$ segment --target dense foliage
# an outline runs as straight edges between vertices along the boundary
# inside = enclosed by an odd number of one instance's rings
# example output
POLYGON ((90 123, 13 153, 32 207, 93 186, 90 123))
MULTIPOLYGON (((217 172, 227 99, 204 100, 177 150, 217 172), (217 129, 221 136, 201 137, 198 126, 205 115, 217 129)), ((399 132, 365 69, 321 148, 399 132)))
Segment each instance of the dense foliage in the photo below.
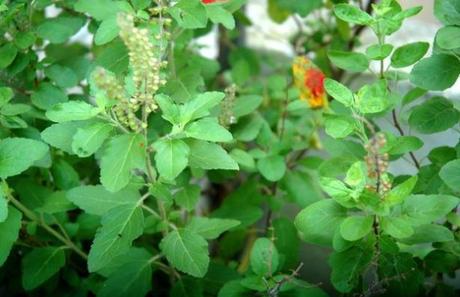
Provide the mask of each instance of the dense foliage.
POLYGON ((459 241, 460 145, 445 146, 436 133, 446 131, 457 136, 460 113, 459 104, 437 92, 452 87, 460 74, 460 0, 434 0, 434 13, 443 25, 432 42, 414 42, 395 47, 386 38, 403 28, 405 20, 419 13, 422 7, 402 8, 396 0, 366 1, 326 0, 267 0, 269 18, 278 23, 294 19, 299 31, 288 42, 297 54, 295 58, 246 46, 246 28, 261 21, 248 18, 244 8, 249 0, 0 0, 0 296, 170 296, 267 297, 336 296, 458 296, 459 241), (304 242, 328 248, 332 289, 305 278, 303 272, 316 269, 300 257, 310 249, 304 242), (202 55, 197 39, 212 32, 218 35, 218 60, 202 55), (360 37, 365 30, 375 33, 373 44, 361 44, 360 37), (392 162, 403 163, 410 175, 389 169, 392 162))

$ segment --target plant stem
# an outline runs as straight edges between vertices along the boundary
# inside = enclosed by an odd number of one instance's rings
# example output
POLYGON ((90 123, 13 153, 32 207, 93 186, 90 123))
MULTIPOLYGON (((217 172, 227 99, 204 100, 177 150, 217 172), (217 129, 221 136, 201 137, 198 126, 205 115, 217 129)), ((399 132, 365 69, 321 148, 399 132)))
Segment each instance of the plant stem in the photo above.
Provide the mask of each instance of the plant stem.
POLYGON ((74 251, 85 260, 88 260, 88 255, 84 252, 78 247, 70 240, 66 238, 43 221, 39 217, 36 213, 29 209, 11 195, 9 192, 7 195, 8 200, 12 202, 15 207, 22 211, 25 216, 39 225, 49 233, 66 245, 66 246, 74 251))
MULTIPOLYGON (((401 136, 404 136, 405 134, 397 119, 397 117, 395 109, 393 109, 392 112, 392 117, 395 128, 397 129, 401 136)), ((409 155, 412 160, 414 163, 416 168, 419 169, 420 169, 420 164, 413 153, 409 151, 409 155)))

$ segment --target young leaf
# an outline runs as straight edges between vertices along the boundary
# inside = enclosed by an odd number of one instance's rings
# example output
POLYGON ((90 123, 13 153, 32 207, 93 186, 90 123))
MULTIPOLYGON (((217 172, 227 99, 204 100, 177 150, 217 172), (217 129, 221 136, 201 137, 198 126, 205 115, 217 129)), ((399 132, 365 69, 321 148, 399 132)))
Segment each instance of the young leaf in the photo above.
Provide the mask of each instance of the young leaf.
POLYGON ((173 180, 184 170, 187 165, 189 152, 190 150, 187 144, 183 141, 179 139, 163 139, 165 140, 160 140, 155 143, 156 154, 155 155, 155 160, 157 169, 161 177, 169 181, 173 180))
POLYGON ((33 166, 35 162, 43 158, 48 152, 48 146, 42 142, 36 140, 24 138, 6 138, 0 141, 0 177, 5 178, 17 175, 28 169, 29 167, 33 166))
POLYGON ((420 60, 427 52, 429 47, 429 43, 425 42, 416 42, 412 43, 409 43, 397 48, 394 52, 391 58, 391 66, 395 68, 401 68, 409 66, 420 60))
POLYGON ((216 144, 198 140, 188 142, 190 147, 189 165, 192 167, 200 168, 208 170, 216 169, 233 170, 237 170, 239 169, 238 165, 228 154, 222 147, 216 144))
POLYGON ((378 45, 380 44, 376 44, 369 46, 366 50, 366 55, 367 55, 369 59, 376 60, 383 60, 388 57, 391 53, 394 47, 390 44, 386 44, 378 45))
POLYGON ((198 139, 214 142, 228 142, 233 140, 232 134, 219 124, 216 118, 212 118, 208 117, 195 121, 190 124, 185 128, 185 132, 186 136, 198 139))
POLYGON ((115 207, 123 205, 134 205, 139 201, 140 197, 139 193, 137 190, 128 187, 114 193, 107 191, 102 185, 90 186, 80 186, 67 191, 66 195, 67 199, 89 214, 99 215, 103 215, 115 207))
POLYGON ((430 90, 444 90, 452 86, 456 81, 460 73, 460 62, 456 57, 445 54, 437 54, 427 58, 423 59, 415 65, 410 74, 410 81, 415 85, 422 88, 430 90))
POLYGON ((13 98, 14 94, 12 89, 8 87, 0 87, 0 107, 4 106, 6 104, 13 98))
POLYGON ((266 238, 258 238, 255 242, 252 248, 250 256, 250 261, 251 267, 254 273, 259 276, 270 276, 274 274, 278 270, 279 264, 279 255, 276 247, 270 239, 266 238))
POLYGON ((22 214, 15 207, 9 206, 7 212, 8 216, 4 222, 0 222, 0 267, 4 264, 11 250, 19 235, 20 227, 21 229, 21 224, 22 214))
POLYGON ((116 192, 125 187, 130 181, 133 169, 145 169, 144 148, 145 144, 143 139, 140 135, 132 134, 126 134, 114 137, 108 142, 107 146, 102 155, 101 162, 101 183, 106 189, 112 192, 116 192))
POLYGON ((345 219, 340 225, 340 233, 342 237, 346 240, 351 241, 355 241, 360 239, 364 237, 371 232, 373 223, 373 216, 350 216, 345 219))
POLYGON ((285 161, 283 157, 279 155, 273 155, 260 159, 257 163, 257 167, 263 177, 270 181, 277 181, 281 179, 284 175, 286 171, 286 166, 285 161))
POLYGON ((238 220, 228 219, 211 218, 201 217, 194 217, 187 226, 186 228, 192 230, 192 231, 206 239, 215 239, 228 230, 229 230, 241 224, 238 220))
POLYGON ((94 40, 96 45, 102 45, 107 43, 111 41, 118 36, 119 30, 119 28, 117 24, 116 15, 112 17, 108 18, 103 21, 102 22, 98 28, 94 36, 94 40))
POLYGON ((447 227, 435 224, 427 224, 418 226, 414 229, 414 233, 410 237, 399 240, 403 243, 411 245, 422 244, 437 242, 448 242, 454 240, 454 236, 451 230, 450 231, 447 227))
POLYGON ((346 106, 349 107, 353 104, 353 95, 352 91, 342 84, 332 79, 328 78, 326 78, 324 84, 324 86, 328 94, 334 98, 336 100, 346 106))
POLYGON ((192 120, 200 118, 209 115, 209 110, 221 102, 225 96, 225 94, 220 92, 207 92, 198 95, 190 101, 180 107, 181 115, 181 123, 184 125, 192 120))
POLYGON ((173 102, 169 96, 163 94, 159 94, 155 96, 155 100, 158 104, 162 112, 162 117, 168 121, 173 124, 178 124, 179 122, 180 112, 178 106, 173 102))
POLYGON ((349 117, 341 115, 331 115, 325 114, 325 130, 327 134, 334 138, 343 138, 349 135, 353 132, 355 128, 355 124, 353 119, 349 117))
POLYGON ((95 237, 88 256, 88 268, 90 272, 98 271, 111 263, 113 259, 127 252, 131 246, 133 240, 142 235, 144 226, 144 218, 142 210, 137 204, 127 204, 114 207, 102 217, 102 224, 95 237))
POLYGON ((176 268, 181 271, 196 277, 203 277, 207 272, 210 259, 208 253, 208 244, 204 238, 193 232, 187 229, 183 229, 181 230, 175 230, 169 233, 160 243, 160 247, 169 262, 176 268))
POLYGON ((93 154, 101 147, 104 142, 110 135, 113 130, 113 128, 110 124, 97 122, 91 125, 79 128, 73 138, 72 145, 72 149, 75 154, 82 158, 87 157, 93 154))
POLYGON ((28 291, 36 288, 46 281, 59 271, 65 264, 65 254, 63 248, 49 247, 42 248, 35 248, 23 258, 22 265, 23 274, 22 275, 22 282, 24 289, 28 291))
POLYGON ((302 239, 308 242, 323 245, 332 245, 332 239, 336 230, 346 216, 346 209, 341 206, 332 199, 326 199, 314 203, 302 210, 295 218, 295 224, 297 228, 302 234, 302 239))
POLYGON ((405 199, 407 197, 410 195, 416 184, 418 179, 417 176, 413 176, 395 187, 388 193, 385 195, 384 200, 385 204, 390 205, 394 205, 402 203, 405 199))
POLYGON ((342 20, 349 23, 353 23, 361 25, 369 25, 373 22, 373 18, 367 13, 366 12, 361 10, 357 7, 352 5, 343 3, 344 4, 338 4, 334 6, 334 12, 337 17, 342 20))

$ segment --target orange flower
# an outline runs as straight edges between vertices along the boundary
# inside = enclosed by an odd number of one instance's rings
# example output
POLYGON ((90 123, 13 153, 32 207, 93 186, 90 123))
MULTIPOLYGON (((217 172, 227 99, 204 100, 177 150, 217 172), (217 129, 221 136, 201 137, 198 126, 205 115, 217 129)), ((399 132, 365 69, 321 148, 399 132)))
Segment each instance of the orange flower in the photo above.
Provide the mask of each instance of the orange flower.
POLYGON ((300 99, 304 101, 308 102, 309 106, 314 109, 323 107, 328 105, 327 96, 324 87, 324 81, 325 77, 324 73, 305 56, 299 56, 294 59, 292 67, 294 79, 295 86, 299 89, 300 93, 300 99))

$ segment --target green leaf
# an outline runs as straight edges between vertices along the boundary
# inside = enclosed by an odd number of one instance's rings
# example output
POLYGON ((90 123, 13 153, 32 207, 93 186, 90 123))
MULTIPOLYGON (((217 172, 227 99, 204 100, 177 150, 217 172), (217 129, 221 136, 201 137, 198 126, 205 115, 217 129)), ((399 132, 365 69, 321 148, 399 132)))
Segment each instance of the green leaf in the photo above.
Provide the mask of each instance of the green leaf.
POLYGON ((200 168, 208 170, 218 169, 231 170, 238 170, 239 168, 238 164, 234 161, 222 147, 216 144, 198 140, 188 142, 190 147, 189 164, 191 167, 200 168))
POLYGON ((444 226, 433 224, 424 224, 426 225, 421 225, 416 228, 414 234, 407 238, 400 240, 402 242, 406 244, 420 244, 436 242, 447 242, 455 240, 451 230, 450 230, 444 226))
POLYGON ((401 203, 410 195, 416 184, 418 179, 417 176, 413 176, 411 177, 395 187, 389 192, 385 195, 384 199, 384 203, 391 206, 392 205, 400 204, 401 203))
POLYGON ((409 152, 418 150, 419 149, 423 146, 423 141, 418 138, 419 137, 411 136, 400 136, 392 143, 391 147, 388 151, 389 154, 394 155, 401 155, 409 152))
POLYGON ((94 186, 90 185, 91 186, 81 186, 68 190, 66 194, 67 199, 89 214, 98 215, 103 215, 112 209, 119 206, 134 205, 139 201, 140 197, 138 190, 127 187, 115 193, 107 191, 103 186, 99 185, 94 186))
POLYGON ((0 222, 0 267, 4 264, 14 244, 18 238, 20 229, 21 228, 22 214, 15 207, 9 206, 7 212, 8 216, 4 222, 0 222))
POLYGON ((88 257, 88 268, 90 272, 97 271, 112 263, 115 258, 128 252, 134 240, 143 234, 144 224, 144 218, 142 210, 137 204, 128 204, 124 205, 120 205, 111 209, 102 217, 101 226, 96 235, 90 250, 88 257))
POLYGON ((353 104, 353 95, 352 91, 342 84, 332 79, 328 78, 326 78, 324 82, 324 86, 328 94, 334 98, 336 100, 346 106, 349 107, 353 104))
POLYGON ((13 90, 11 88, 7 87, 0 87, 0 107, 4 106, 6 104, 13 98, 14 94, 13 90))
POLYGON ((258 238, 253 244, 250 256, 250 262, 251 268, 256 275, 261 276, 270 276, 274 274, 278 270, 279 264, 279 255, 276 247, 270 239, 266 238, 258 238))
POLYGON ((255 167, 255 162, 253 156, 247 152, 243 150, 239 149, 233 149, 230 153, 230 155, 239 165, 248 169, 254 169, 255 167))
POLYGON ((208 244, 204 238, 193 232, 187 229, 183 229, 179 230, 175 230, 169 233, 160 243, 160 248, 172 266, 183 272, 191 275, 195 277, 202 277, 206 274, 209 265, 208 244))
POLYGON ((78 0, 78 2, 74 4, 74 9, 79 12, 87 13, 94 18, 99 21, 115 16, 116 16, 119 11, 125 10, 122 5, 124 3, 120 1, 106 0, 78 0))
POLYGON ((232 109, 233 111, 233 115, 236 117, 241 117, 249 114, 256 110, 259 107, 263 100, 263 97, 259 95, 243 95, 235 98, 234 105, 232 109))
POLYGON ((25 104, 15 104, 7 103, 1 108, 0 112, 2 115, 9 116, 13 116, 22 114, 30 111, 31 109, 31 107, 29 105, 25 104))
POLYGON ((364 247, 355 246, 351 248, 340 252, 334 252, 330 258, 329 262, 332 268, 331 281, 335 288, 340 292, 345 293, 349 292, 358 285, 358 281, 360 280, 361 274, 371 262, 373 255, 372 250, 364 247))
POLYGON ((433 97, 422 104, 415 107, 410 114, 409 121, 410 126, 419 132, 425 134, 430 134, 440 132, 452 127, 458 123, 460 116, 459 112, 456 110, 451 102, 445 98, 441 97, 433 97))
POLYGON ((90 119, 96 116, 100 111, 99 109, 83 101, 71 101, 67 102, 61 103, 55 105, 46 112, 46 116, 52 121, 56 122, 60 122, 77 121, 90 119))
POLYGON ((357 7, 349 4, 338 4, 334 6, 334 12, 337 17, 342 20, 349 23, 353 23, 361 25, 369 25, 373 22, 373 18, 367 13, 366 12, 361 10, 357 7))
POLYGON ((102 45, 107 43, 111 41, 118 36, 119 30, 119 26, 118 28, 116 17, 114 16, 103 21, 98 28, 94 37, 95 43, 97 45, 102 45))
POLYGON ((377 44, 376 44, 369 46, 366 50, 366 55, 367 55, 369 59, 374 60, 379 60, 377 61, 383 60, 388 57, 391 53, 394 47, 390 44, 381 44, 383 45, 377 44))
POLYGON ((415 85, 422 88, 430 90, 443 90, 452 86, 456 81, 460 73, 460 61, 455 57, 444 54, 437 54, 427 58, 423 59, 415 65, 410 74, 410 81, 415 85))
POLYGON ((308 242, 323 245, 332 245, 332 239, 336 230, 346 216, 346 209, 341 206, 332 199, 326 199, 314 203, 302 210, 295 218, 295 224, 297 228, 302 234, 302 239, 308 242))
POLYGON ((195 185, 187 185, 177 192, 174 197, 176 202, 179 206, 184 208, 188 211, 190 211, 194 209, 200 197, 201 188, 199 186, 195 185))
POLYGON ((444 182, 446 184, 455 192, 459 192, 460 190, 460 161, 458 158, 457 160, 453 160, 445 164, 441 169, 439 173, 439 175, 444 182))
POLYGON ((78 128, 76 133, 73 137, 72 146, 72 151, 80 157, 82 158, 87 157, 95 153, 102 145, 107 138, 112 134, 113 128, 110 124, 106 123, 102 123, 98 122, 84 127, 78 128))
POLYGON ((346 240, 351 241, 355 241, 360 239, 364 237, 371 232, 373 223, 373 216, 352 216, 346 218, 340 225, 340 233, 342 237, 346 240))
POLYGON ((78 128, 82 127, 87 124, 83 122, 64 122, 62 123, 54 124, 50 126, 41 132, 41 137, 44 141, 52 146, 62 150, 70 154, 73 154, 72 146, 73 138, 78 129, 78 128))
POLYGON ((42 142, 35 140, 23 138, 6 138, 0 141, 0 177, 5 178, 17 175, 28 169, 29 167, 33 166, 35 162, 43 158, 48 152, 48 146, 42 142))
POLYGON ((128 52, 126 46, 120 40, 116 39, 114 41, 104 46, 102 50, 98 54, 96 57, 95 62, 98 65, 116 74, 120 74, 128 69, 129 59, 128 52))
POLYGON ((339 68, 346 70, 350 72, 362 72, 366 70, 369 66, 369 61, 366 55, 360 53, 348 52, 335 50, 331 50, 328 52, 328 56, 332 63, 339 68))
POLYGON ((268 156, 260 159, 257 163, 257 167, 259 171, 263 177, 270 181, 277 181, 281 179, 284 175, 286 171, 286 166, 285 161, 283 157, 279 155, 268 156))
POLYGON ((414 234, 414 230, 408 220, 400 217, 384 217, 381 221, 381 226, 383 231, 389 235, 395 238, 400 239, 409 237, 414 234))
POLYGON ((190 101, 180 107, 181 119, 181 123, 184 125, 192 120, 200 118, 209 115, 209 110, 221 102, 225 96, 225 94, 220 92, 206 92, 198 95, 190 101))
POLYGON ((184 131, 187 137, 190 137, 203 140, 215 142, 228 142, 233 140, 232 134, 219 124, 216 118, 207 117, 193 122, 186 127, 184 131))
POLYGON ((190 149, 187 144, 183 141, 179 139, 165 139, 156 142, 155 145, 156 153, 155 155, 156 167, 161 177, 167 180, 174 180, 187 166, 190 149))
POLYGON ((391 58, 391 66, 395 68, 401 68, 409 66, 420 60, 427 52, 429 47, 429 43, 425 42, 416 42, 412 43, 409 43, 397 48, 394 52, 391 58))
POLYGON ((17 54, 17 50, 16 46, 12 43, 7 43, 1 47, 0 48, 0 69, 3 69, 9 66, 14 60, 17 54))
POLYGON ((162 94, 157 94, 159 95, 155 95, 155 100, 156 102, 159 106, 162 111, 162 117, 168 121, 173 124, 178 124, 179 122, 180 112, 178 106, 175 104, 173 102, 169 96, 162 94))
POLYGON ((357 95, 356 102, 358 106, 359 111, 364 114, 377 113, 384 111, 388 107, 390 103, 388 97, 388 93, 387 84, 385 80, 379 80, 378 82, 371 84, 362 86, 357 95))
POLYGON ((238 220, 228 219, 211 218, 201 217, 193 217, 188 224, 186 228, 191 230, 195 233, 201 236, 206 239, 210 240, 218 238, 221 234, 241 224, 238 220))
POLYGON ((22 284, 25 290, 29 291, 36 288, 53 276, 65 265, 65 254, 63 248, 49 247, 43 248, 35 248, 23 258, 22 265, 23 274, 22 275, 22 284))
POLYGON ((71 68, 57 64, 53 64, 50 66, 45 68, 44 72, 45 74, 48 78, 56 83, 56 85, 64 89, 69 88, 74 86, 78 84, 78 79, 77 75, 71 68))
POLYGON ((68 101, 68 98, 65 92, 51 84, 46 82, 42 82, 37 90, 32 93, 31 100, 34 105, 39 108, 46 110, 51 109, 54 105, 68 101))
POLYGON ((148 252, 140 248, 137 254, 131 253, 128 254, 128 261, 119 267, 112 273, 109 276, 102 287, 98 292, 97 297, 123 297, 127 296, 134 297, 145 297, 147 293, 151 290, 152 282, 151 283, 152 273, 152 264, 150 260, 151 256, 148 252))
POLYGON ((220 5, 205 5, 205 6, 207 13, 208 18, 215 24, 221 24, 226 28, 232 31, 235 27, 235 21, 231 13, 225 9, 220 5))
POLYGON ((4 222, 8 217, 8 202, 3 192, 4 191, 0 189, 0 223, 4 222))
POLYGON ((435 15, 442 23, 452 25, 460 25, 460 7, 459 3, 455 0, 435 0, 434 5, 434 11, 435 15))
POLYGON ((14 41, 17 47, 21 49, 26 49, 30 47, 35 43, 36 39, 36 37, 34 33, 30 32, 18 32, 15 37, 15 39, 14 41))
POLYGON ((441 48, 449 50, 460 48, 460 27, 454 26, 448 26, 441 28, 437 33, 435 39, 437 45, 441 48))
POLYGON ((321 199, 322 198, 322 194, 318 186, 317 180, 315 176, 307 172, 303 172, 299 170, 288 170, 281 181, 282 188, 287 192, 289 199, 293 201, 302 208, 307 206, 321 199))
POLYGON ((354 131, 355 125, 354 120, 350 117, 339 115, 331 115, 325 114, 325 130, 327 134, 334 138, 343 138, 349 135, 354 131))
POLYGON ((70 37, 77 33, 84 24, 85 24, 86 20, 85 18, 69 16, 59 16, 55 18, 48 19, 41 23, 37 28, 37 35, 42 38, 48 40, 52 43, 57 43, 57 44, 66 42, 70 37))
POLYGON ((178 3, 169 9, 169 12, 171 15, 177 22, 179 26, 185 29, 191 29, 204 28, 207 23, 207 14, 206 9, 199 0, 180 0, 178 3))
POLYGON ((405 214, 412 224, 417 224, 417 225, 430 223, 439 219, 443 217, 449 213, 452 209, 458 206, 460 200, 456 197, 447 195, 411 195, 405 199, 403 204, 402 213, 405 214))
POLYGON ((135 134, 124 134, 110 139, 102 155, 101 162, 101 183, 106 189, 112 192, 116 192, 125 187, 129 183, 132 176, 132 170, 137 169, 145 169, 145 165, 144 150, 145 144, 142 136, 135 134))

